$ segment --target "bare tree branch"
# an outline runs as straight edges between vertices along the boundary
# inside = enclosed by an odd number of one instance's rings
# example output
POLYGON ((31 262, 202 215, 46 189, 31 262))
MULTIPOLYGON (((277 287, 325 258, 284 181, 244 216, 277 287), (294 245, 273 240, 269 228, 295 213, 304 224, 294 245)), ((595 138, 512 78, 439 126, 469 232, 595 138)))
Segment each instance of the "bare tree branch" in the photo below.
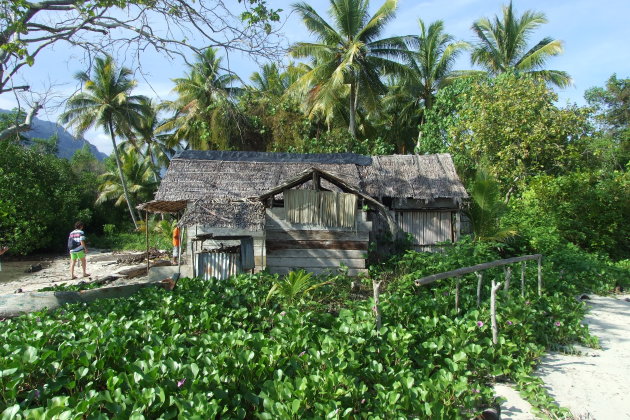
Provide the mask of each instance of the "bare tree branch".
POLYGON ((140 67, 139 54, 149 48, 172 58, 177 55, 187 61, 191 53, 198 53, 209 46, 223 48, 226 52, 237 51, 248 54, 254 58, 274 59, 280 57, 280 37, 272 30, 270 23, 279 19, 275 11, 266 7, 266 0, 227 1, 219 0, 200 0, 193 2, 182 0, 156 0, 148 3, 141 0, 107 1, 77 0, 53 0, 34 2, 26 0, 0 1, 0 43, 3 47, 0 51, 0 93, 14 90, 10 82, 25 65, 35 65, 36 56, 44 49, 58 42, 65 42, 84 51, 87 57, 97 53, 119 49, 135 49, 135 56, 140 67), (247 13, 242 16, 237 9, 247 13))
POLYGON ((40 109, 42 109, 42 105, 39 103, 35 103, 31 109, 26 115, 24 123, 14 125, 1 131, 0 132, 0 142, 12 136, 14 136, 22 132, 25 132, 31 130, 32 120, 40 109))

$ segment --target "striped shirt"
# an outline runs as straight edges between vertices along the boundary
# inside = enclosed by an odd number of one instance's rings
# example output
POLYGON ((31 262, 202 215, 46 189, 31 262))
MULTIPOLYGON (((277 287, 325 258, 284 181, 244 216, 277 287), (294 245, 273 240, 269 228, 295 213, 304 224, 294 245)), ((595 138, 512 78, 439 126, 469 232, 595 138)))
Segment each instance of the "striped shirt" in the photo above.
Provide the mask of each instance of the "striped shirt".
POLYGON ((81 242, 86 240, 85 239, 85 235, 83 231, 81 230, 74 230, 70 233, 69 238, 73 241, 73 245, 77 245, 69 251, 72 252, 78 252, 83 250, 84 248, 81 242))

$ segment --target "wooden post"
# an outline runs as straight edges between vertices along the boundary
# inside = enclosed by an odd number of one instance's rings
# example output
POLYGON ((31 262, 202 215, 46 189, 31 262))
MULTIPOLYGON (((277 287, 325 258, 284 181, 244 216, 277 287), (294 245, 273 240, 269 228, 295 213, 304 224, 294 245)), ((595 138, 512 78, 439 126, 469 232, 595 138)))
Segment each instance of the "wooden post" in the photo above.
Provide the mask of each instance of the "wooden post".
POLYGON ((496 319, 496 292, 500 287, 502 283, 495 284, 495 280, 493 278, 491 289, 491 300, 490 307, 491 317, 492 339, 493 344, 496 345, 498 341, 498 329, 496 319))
POLYGON ((312 176, 312 180, 314 187, 316 191, 320 191, 321 189, 321 184, 319 174, 315 171, 313 171, 312 176))
POLYGON ((375 314, 376 320, 376 328, 377 332, 380 331, 382 323, 381 317, 381 313, 380 309, 379 304, 380 289, 381 281, 373 280, 373 287, 374 305, 373 310, 375 314))
POLYGON ((538 295, 541 296, 542 294, 542 257, 539 257, 538 260, 538 295))
POLYGON ((525 295, 525 279, 526 265, 526 261, 522 261, 521 264, 521 296, 524 297, 525 295))
POLYGON ((184 227, 180 227, 179 237, 179 241, 180 245, 178 248, 178 273, 181 277, 181 265, 182 249, 183 235, 183 231, 184 227))
POLYGON ((149 254, 149 228, 148 215, 148 211, 145 211, 145 233, 146 249, 147 269, 147 277, 149 274, 150 263, 149 254))
POLYGON ((460 283, 460 276, 456 277, 456 282, 455 301, 455 305, 456 313, 459 313, 459 301, 460 283))
POLYGON ((509 291, 510 283, 512 275, 512 269, 510 266, 506 266, 504 269, 505 282, 504 289, 504 293, 507 298, 509 295, 509 291))
POLYGON ((478 280, 477 285, 477 307, 479 307, 481 302, 481 294, 483 277, 483 273, 475 272, 475 276, 476 275, 478 280))

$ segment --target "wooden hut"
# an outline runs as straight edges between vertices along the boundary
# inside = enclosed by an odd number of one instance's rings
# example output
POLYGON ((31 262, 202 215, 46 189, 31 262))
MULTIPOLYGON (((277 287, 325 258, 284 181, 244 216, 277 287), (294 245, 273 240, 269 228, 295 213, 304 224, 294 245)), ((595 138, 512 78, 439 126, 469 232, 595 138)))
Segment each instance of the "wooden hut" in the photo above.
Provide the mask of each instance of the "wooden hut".
POLYGON ((299 267, 315 273, 338 270, 342 266, 351 275, 365 273, 368 252, 388 253, 387 243, 402 232, 410 234, 417 249, 428 250, 438 242, 455 241, 459 238, 459 213, 468 196, 455 171, 449 154, 423 155, 364 156, 353 154, 302 154, 247 152, 185 151, 174 157, 153 201, 139 207, 150 212, 182 212, 180 225, 188 227, 186 260, 193 268, 193 275, 224 276, 240 271, 267 269, 272 272, 284 273, 299 267))

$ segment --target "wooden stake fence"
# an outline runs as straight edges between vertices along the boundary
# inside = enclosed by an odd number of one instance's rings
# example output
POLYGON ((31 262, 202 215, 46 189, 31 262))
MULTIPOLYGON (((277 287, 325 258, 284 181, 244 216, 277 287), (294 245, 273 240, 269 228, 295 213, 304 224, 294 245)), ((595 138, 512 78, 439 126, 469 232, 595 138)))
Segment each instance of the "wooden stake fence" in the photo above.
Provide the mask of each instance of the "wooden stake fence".
MULTIPOLYGON (((450 271, 436 274, 415 280, 414 285, 419 286, 426 285, 442 279, 456 277, 455 306, 457 314, 459 311, 459 300, 461 277, 466 274, 474 273, 477 278, 477 306, 479 307, 481 303, 481 293, 482 289, 483 275, 480 271, 502 266, 506 266, 504 270, 505 281, 504 290, 506 297, 509 296, 509 290, 512 274, 512 267, 507 266, 521 261, 521 295, 524 296, 525 292, 525 278, 526 262, 532 260, 537 260, 538 266, 538 281, 537 286, 539 296, 542 295, 542 254, 535 254, 505 259, 479 264, 450 271)), ((496 293, 499 289, 502 283, 496 283, 492 278, 490 302, 491 323, 493 342, 496 346, 498 338, 498 327, 496 321, 496 293)), ((377 329, 380 328, 380 313, 378 310, 378 301, 377 286, 375 286, 374 295, 376 304, 377 320, 377 329)))

